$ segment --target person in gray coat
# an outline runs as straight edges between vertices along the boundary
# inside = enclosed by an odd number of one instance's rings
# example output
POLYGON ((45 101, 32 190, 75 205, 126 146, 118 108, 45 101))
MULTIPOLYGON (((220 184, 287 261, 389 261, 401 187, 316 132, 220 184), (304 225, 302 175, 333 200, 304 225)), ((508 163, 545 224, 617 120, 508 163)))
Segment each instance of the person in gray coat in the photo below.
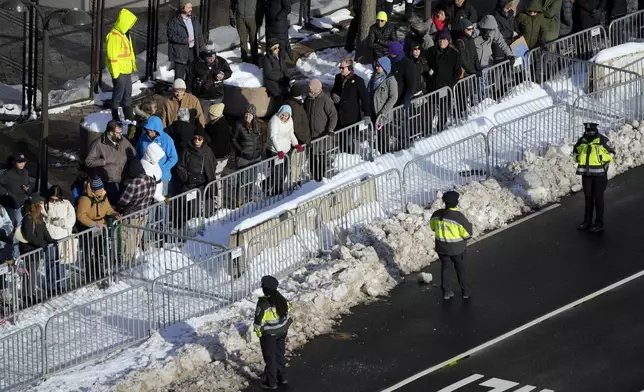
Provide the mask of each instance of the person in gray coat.
POLYGON ((477 52, 480 62, 481 68, 487 67, 493 64, 494 60, 498 61, 514 57, 513 52, 507 44, 504 38, 498 28, 497 20, 491 15, 485 15, 477 25, 478 32, 474 33, 477 52))
POLYGON ((562 2, 561 17, 559 35, 559 37, 563 37, 568 35, 572 33, 573 29, 573 4, 572 0, 563 0, 562 2))
POLYGON ((392 112, 398 97, 398 87, 396 79, 391 69, 391 60, 387 57, 380 57, 374 64, 374 72, 370 81, 368 88, 371 98, 371 108, 372 120, 375 125, 378 138, 379 150, 382 153, 386 153, 389 149, 389 142, 388 127, 384 126, 393 119, 392 112))
POLYGON ((326 173, 328 160, 326 152, 333 147, 334 141, 334 137, 328 137, 322 142, 316 142, 316 140, 327 135, 334 136, 338 118, 337 111, 331 98, 322 91, 322 84, 319 80, 315 79, 309 83, 309 92, 304 104, 305 109, 308 117, 311 133, 312 144, 309 150, 311 152, 310 161, 310 165, 312 165, 312 173, 316 181, 320 182, 326 173))
POLYGON ((186 82, 188 92, 192 92, 193 80, 193 64, 201 52, 204 46, 204 41, 202 32, 202 28, 197 17, 192 14, 192 4, 191 0, 180 0, 180 6, 178 14, 168 22, 166 30, 168 41, 168 60, 174 63, 175 75, 175 80, 182 79, 186 82))

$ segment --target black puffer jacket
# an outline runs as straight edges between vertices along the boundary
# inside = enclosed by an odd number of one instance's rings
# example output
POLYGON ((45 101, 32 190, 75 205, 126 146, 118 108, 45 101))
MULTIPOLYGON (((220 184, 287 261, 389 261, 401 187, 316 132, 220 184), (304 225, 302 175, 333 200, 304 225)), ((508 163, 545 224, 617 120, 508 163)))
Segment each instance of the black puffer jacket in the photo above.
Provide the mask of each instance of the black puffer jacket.
POLYGON ((217 121, 213 122, 207 123, 204 130, 210 139, 209 146, 217 159, 222 159, 228 157, 231 151, 231 127, 225 118, 221 117, 217 121))
POLYGON ((416 93, 420 92, 423 94, 427 92, 426 81, 428 77, 428 66, 426 58, 422 54, 418 58, 410 57, 410 59, 415 68, 416 86, 416 93))
POLYGON ((185 64, 192 58, 190 51, 193 50, 197 54, 201 53, 204 43, 202 29, 197 17, 193 16, 191 18, 194 31, 194 47, 189 49, 189 38, 187 28, 180 13, 175 17, 168 22, 166 32, 168 40, 168 57, 169 61, 185 64))
POLYGON ((29 188, 26 192, 21 186, 29 186, 29 177, 27 169, 18 170, 15 166, 4 171, 0 176, 0 204, 8 208, 12 208, 14 209, 21 208, 24 204, 32 190, 29 188))
POLYGON ((474 7, 465 0, 461 7, 457 7, 456 4, 451 4, 447 9, 446 14, 448 18, 449 22, 450 30, 457 29, 461 20, 465 19, 469 20, 473 23, 476 23, 478 20, 478 15, 474 7))
POLYGON ((294 132, 296 137, 301 145, 310 143, 311 139, 311 135, 310 126, 307 114, 303 104, 300 100, 290 97, 285 100, 284 104, 290 106, 292 110, 292 117, 294 128, 294 132))
POLYGON ((217 56, 212 64, 208 64, 207 60, 203 59, 196 63, 194 68, 195 76, 193 91, 198 98, 210 100, 222 99, 224 95, 224 85, 223 81, 230 78, 232 74, 232 72, 228 63, 224 58, 217 56), (218 80, 217 76, 220 72, 224 75, 222 80, 218 80))
POLYGON ((289 26, 288 17, 291 11, 291 0, 266 0, 266 7, 265 15, 266 25, 266 34, 274 38, 288 39, 288 30, 289 26))
POLYGON ((493 16, 497 22, 499 31, 508 45, 512 44, 513 38, 513 33, 518 32, 518 28, 516 20, 514 11, 511 9, 505 12, 504 7, 512 0, 499 0, 493 13, 493 16))
POLYGON ((201 148, 198 148, 191 143, 180 155, 176 170, 178 176, 181 182, 182 188, 181 192, 185 192, 193 189, 202 187, 216 179, 216 159, 210 147, 204 143, 201 148))
POLYGON ((371 117, 369 95, 367 91, 365 81, 359 76, 353 73, 344 79, 340 73, 336 75, 333 87, 331 91, 331 96, 336 95, 341 98, 340 102, 335 105, 338 113, 338 129, 343 128, 361 121, 365 117, 371 117))
POLYGON ((249 128, 247 127, 243 119, 238 122, 232 137, 232 145, 237 156, 250 161, 260 158, 263 150, 263 136, 256 119, 254 118, 249 128))
POLYGON ((382 28, 374 24, 370 27, 367 39, 367 43, 373 52, 373 58, 377 59, 388 55, 388 45, 393 42, 398 40, 395 25, 388 21, 382 28))
POLYGON ((417 92, 417 80, 415 67, 412 61, 401 53, 401 55, 392 60, 392 72, 395 76, 398 88, 398 99, 396 103, 396 106, 404 104, 409 104, 413 95, 417 92))
POLYGON ((444 87, 452 88, 457 83, 461 73, 461 69, 463 65, 460 53, 454 48, 450 46, 442 50, 438 44, 428 50, 427 57, 426 55, 429 71, 429 75, 427 83, 428 92, 432 92, 444 87))
POLYGON ((262 65, 265 89, 273 96, 283 96, 288 92, 290 80, 286 71, 287 69, 284 58, 284 56, 264 55, 262 59, 262 65))

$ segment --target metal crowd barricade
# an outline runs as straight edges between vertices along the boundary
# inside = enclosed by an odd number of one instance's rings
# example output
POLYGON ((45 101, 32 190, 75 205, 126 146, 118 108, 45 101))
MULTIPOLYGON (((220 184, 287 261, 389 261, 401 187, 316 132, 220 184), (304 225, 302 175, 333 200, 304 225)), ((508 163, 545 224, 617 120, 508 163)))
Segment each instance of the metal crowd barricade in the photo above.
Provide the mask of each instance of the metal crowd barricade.
POLYGON ((587 61, 568 57, 553 53, 543 53, 541 61, 541 78, 545 81, 541 86, 551 91, 554 96, 555 103, 562 102, 572 103, 578 97, 620 83, 639 78, 638 73, 587 61))
MULTIPOLYGON (((522 62, 515 65, 514 60, 507 60, 483 69, 480 83, 483 85, 483 98, 489 100, 489 106, 493 105, 505 99, 511 98, 524 91, 518 86, 525 81, 525 74, 522 62)), ((525 88, 530 87, 524 85, 525 88)))
POLYGON ((568 103, 562 103, 493 127, 487 134, 489 146, 489 154, 492 168, 497 168, 512 162, 523 160, 525 151, 531 150, 542 156, 550 145, 559 145, 563 142, 571 142, 575 136, 568 126, 568 120, 570 115, 568 103))
POLYGON ((644 9, 614 20, 610 24, 608 33, 611 46, 615 46, 630 42, 644 42, 644 9))
POLYGON ((490 173, 487 138, 483 133, 477 133, 467 138, 412 160, 405 165, 403 172, 404 191, 407 202, 411 202, 425 207, 435 200, 438 191, 448 189, 458 185, 463 185, 472 181, 480 181, 488 178, 490 173))
POLYGON ((625 123, 635 120, 641 121, 644 116, 644 78, 639 78, 603 89, 581 97, 577 98, 571 108, 570 123, 569 127, 579 137, 583 129, 583 122, 593 122, 598 123, 601 131, 611 131, 625 123))
POLYGON ((313 206, 303 211, 254 236, 247 244, 244 271, 238 279, 240 287, 245 287, 248 291, 242 294, 249 294, 260 286, 262 275, 273 275, 279 279, 285 277, 290 273, 304 264, 309 258, 317 256, 320 249, 320 233, 317 221, 318 210, 313 206))
POLYGON ((458 112, 458 118, 463 122, 471 116, 482 112, 495 104, 495 102, 484 99, 484 87, 477 75, 470 75, 470 76, 460 79, 453 88, 453 94, 456 100, 456 108, 458 112))
POLYGON ((397 212, 401 212, 403 207, 403 197, 401 183, 402 176, 398 170, 393 169, 386 172, 367 178, 362 181, 340 189, 326 196, 320 200, 318 208, 319 214, 318 224, 321 230, 322 250, 328 250, 338 243, 344 244, 347 235, 356 230, 360 224, 366 223, 379 218, 385 218, 397 212))
POLYGON ((412 143, 419 139, 426 138, 445 129, 456 122, 453 116, 455 102, 453 89, 445 87, 436 91, 414 99, 407 110, 403 105, 394 108, 391 112, 382 114, 377 119, 375 128, 374 149, 383 154, 399 151, 411 147, 412 143))
POLYGON ((34 324, 3 337, 0 340, 0 390, 7 391, 32 382, 38 380, 44 376, 45 372, 45 357, 44 336, 43 329, 40 325, 34 324))
POLYGON ((204 218, 215 217, 223 221, 234 221, 269 206, 286 197, 292 190, 290 158, 287 154, 283 160, 277 156, 261 161, 240 169, 207 185, 203 191, 204 218))
POLYGON ((123 275, 147 281, 152 281, 158 277, 196 263, 202 262, 226 250, 225 246, 170 232, 165 232, 141 226, 128 225, 123 223, 118 228, 120 234, 116 236, 114 247, 117 250, 114 269, 123 275))
POLYGON ((185 320, 212 312, 241 299, 250 294, 246 287, 237 285, 232 273, 235 269, 234 263, 238 263, 243 260, 243 248, 236 248, 213 255, 209 258, 156 278, 152 285, 152 294, 154 305, 154 319, 157 328, 162 329, 168 326, 185 320))
POLYGON ((102 356, 120 349, 133 345, 150 337, 152 318, 150 308, 151 301, 148 290, 144 285, 139 285, 71 309, 55 315, 48 320, 45 327, 46 357, 46 373, 51 374, 78 365, 95 357, 102 356))

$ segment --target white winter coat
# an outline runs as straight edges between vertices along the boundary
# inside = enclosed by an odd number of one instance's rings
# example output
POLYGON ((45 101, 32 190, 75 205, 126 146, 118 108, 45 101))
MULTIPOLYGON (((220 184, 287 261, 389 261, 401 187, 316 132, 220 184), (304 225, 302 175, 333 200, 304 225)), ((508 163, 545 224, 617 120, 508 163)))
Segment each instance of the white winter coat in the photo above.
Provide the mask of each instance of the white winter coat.
POLYGON ((271 151, 276 153, 280 151, 286 153, 290 151, 291 147, 297 145, 298 141, 294 133, 294 126, 291 116, 286 122, 282 122, 279 116, 279 111, 278 114, 274 115, 269 122, 268 126, 269 134, 269 148, 271 151))
POLYGON ((157 202, 164 202, 165 198, 163 194, 163 184, 161 179, 162 175, 162 170, 158 163, 165 155, 165 153, 160 145, 155 143, 150 143, 141 161, 143 167, 147 175, 154 178, 156 182, 156 188, 154 198, 157 202))
POLYGON ((73 237, 73 230, 76 220, 76 212, 71 202, 67 200, 62 200, 58 202, 46 204, 46 208, 42 208, 43 220, 49 233, 53 239, 59 241, 58 248, 60 262, 64 264, 73 264, 77 261, 78 239, 73 237))

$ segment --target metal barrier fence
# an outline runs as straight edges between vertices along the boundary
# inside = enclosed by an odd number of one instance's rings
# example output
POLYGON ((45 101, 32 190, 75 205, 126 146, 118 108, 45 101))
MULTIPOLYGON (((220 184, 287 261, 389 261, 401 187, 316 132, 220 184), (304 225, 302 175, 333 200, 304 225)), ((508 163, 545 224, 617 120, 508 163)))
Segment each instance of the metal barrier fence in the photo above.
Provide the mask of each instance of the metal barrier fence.
POLYGON ((524 89, 518 87, 526 80, 526 74, 522 63, 515 64, 514 60, 507 60, 500 63, 484 68, 482 71, 481 83, 484 87, 484 98, 488 99, 497 103, 515 96, 530 87, 523 84, 524 89))
POLYGON ((389 153, 409 148, 415 140, 428 137, 443 130, 458 121, 458 117, 453 117, 455 104, 454 93, 451 89, 445 87, 438 90, 412 100, 410 107, 406 109, 403 105, 396 107, 389 113, 380 115, 377 119, 375 128, 374 149, 381 154, 389 153))
POLYGON ((318 224, 320 229, 321 243, 321 250, 328 250, 337 244, 345 244, 347 236, 361 224, 366 223, 378 218, 386 218, 397 212, 401 212, 403 207, 403 199, 401 185, 402 176, 398 170, 393 169, 386 172, 367 178, 360 182, 340 189, 322 198, 319 202, 318 210, 319 214, 318 224))
POLYGON ((235 248, 215 255, 155 279, 152 285, 152 292, 154 307, 154 319, 156 327, 161 329, 173 324, 209 313, 242 299, 250 293, 248 287, 236 280, 234 275, 238 264, 244 261, 244 248, 235 248))
POLYGON ((609 131, 625 123, 635 120, 641 120, 644 115, 644 79, 640 78, 628 82, 606 88, 578 98, 575 101, 571 109, 571 122, 569 128, 579 136, 583 129, 583 122, 593 122, 598 123, 601 131, 609 131))
POLYGON ((642 10, 614 20, 610 24, 608 33, 611 46, 615 46, 630 42, 640 42, 644 41, 644 10, 642 10))
POLYGON ((403 170, 403 185, 406 202, 411 202, 423 206, 429 205, 436 197, 437 192, 456 185, 463 185, 472 181, 477 181, 487 179, 490 173, 487 138, 484 134, 478 133, 467 138, 417 158, 407 163, 403 170))
POLYGON ((563 142, 571 142, 577 134, 569 128, 570 111, 568 103, 562 103, 493 127, 487 134, 489 146, 489 155, 492 168, 500 167, 510 162, 521 161, 526 150, 531 150, 540 155, 544 153, 549 145, 557 145, 563 142))
POLYGON ((562 102, 572 103, 578 97, 617 84, 639 78, 637 73, 600 64, 572 58, 553 53, 543 53, 541 60, 541 74, 542 86, 553 94, 555 103, 562 102))
POLYGON ((290 158, 287 154, 283 160, 277 156, 243 167, 232 173, 208 184, 203 191, 204 218, 215 217, 222 221, 233 221, 269 206, 286 197, 292 190, 290 158))
POLYGON ((152 323, 149 292, 145 286, 139 285, 71 309, 53 316, 48 320, 45 327, 46 357, 47 370, 49 374, 69 368, 84 362, 92 358, 110 353, 145 340, 150 337, 152 323))
POLYGON ((43 328, 39 325, 32 325, 15 332, 0 339, 0 390, 5 391, 11 390, 20 386, 36 381, 44 376, 45 372, 45 353, 43 328))
POLYGON ((480 78, 476 75, 471 75, 459 80, 453 88, 453 94, 456 100, 456 108, 459 119, 463 122, 471 116, 482 112, 495 104, 495 102, 491 100, 486 100, 484 92, 485 88, 482 83, 480 78))

